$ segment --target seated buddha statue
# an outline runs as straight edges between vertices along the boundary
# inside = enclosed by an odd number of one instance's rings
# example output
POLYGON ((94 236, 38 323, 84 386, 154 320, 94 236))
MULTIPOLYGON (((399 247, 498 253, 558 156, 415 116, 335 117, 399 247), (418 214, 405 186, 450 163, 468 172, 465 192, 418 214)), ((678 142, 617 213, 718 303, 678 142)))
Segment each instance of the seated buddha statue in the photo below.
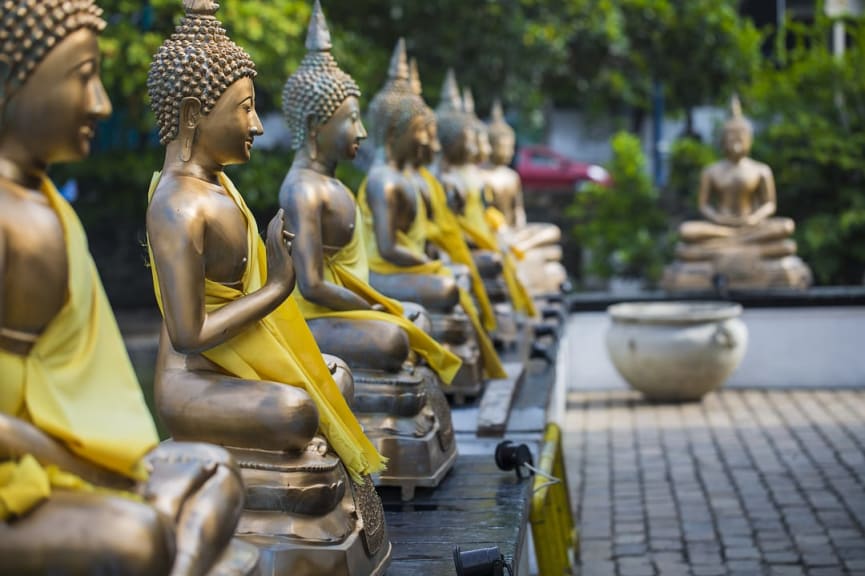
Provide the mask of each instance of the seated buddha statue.
POLYGON ((186 15, 154 56, 148 76, 148 92, 166 154, 162 171, 155 174, 150 186, 147 227, 154 291, 164 319, 155 378, 156 407, 174 439, 200 439, 223 445, 237 457, 247 488, 247 504, 236 533, 259 548, 264 573, 317 574, 379 574, 387 565, 390 553, 380 502, 369 477, 383 470, 385 461, 367 438, 348 404, 350 374, 341 362, 324 359, 291 294, 296 280, 281 209, 268 225, 266 246, 259 235, 255 218, 222 168, 249 161, 253 140, 264 131, 255 110, 254 64, 246 52, 231 41, 215 16, 216 3, 185 2, 186 15))
POLYGON ((796 225, 790 218, 776 217, 777 201, 773 173, 769 166, 748 157, 752 143, 753 132, 750 123, 743 117, 739 100, 734 98, 731 107, 731 117, 723 127, 722 142, 725 157, 702 171, 698 198, 699 210, 706 220, 684 222, 679 229, 680 241, 676 249, 677 261, 666 269, 662 284, 670 290, 710 289, 722 276, 729 288, 758 288, 781 287, 805 288, 810 285, 812 276, 809 267, 796 256, 797 246, 791 237, 796 225))
POLYGON ((519 280, 514 259, 509 250, 504 250, 486 218, 483 198, 484 178, 476 163, 479 156, 480 133, 486 128, 474 114, 472 103, 468 113, 453 72, 449 69, 442 90, 442 97, 436 111, 438 130, 442 148, 438 169, 439 177, 443 184, 453 190, 449 198, 451 208, 455 213, 462 232, 473 251, 473 256, 495 308, 497 320, 496 339, 506 346, 514 345, 518 337, 515 311, 531 316, 536 314, 532 300, 519 280))
POLYGON ((497 99, 493 106, 487 133, 488 146, 478 146, 481 153, 480 164, 486 177, 487 202, 500 213, 495 216, 497 232, 524 257, 518 263, 520 277, 532 295, 559 293, 568 276, 562 265, 561 230, 555 224, 527 222, 520 176, 510 165, 513 159, 515 146, 515 134, 513 129, 505 120, 501 104, 497 99), (484 157, 487 149, 490 153, 484 157))
MULTIPOLYGON (((283 110, 293 136, 292 143, 297 152, 280 191, 280 203, 286 214, 286 228, 293 238, 292 248, 297 280, 296 301, 321 349, 347 360, 355 378, 355 410, 366 433, 388 461, 388 470, 377 477, 378 485, 400 485, 405 499, 412 499, 415 486, 437 486, 457 457, 449 408, 440 386, 452 382, 462 362, 425 332, 422 326, 405 317, 405 306, 370 287, 366 253, 362 238, 362 219, 352 192, 334 176, 338 162, 353 160, 366 133, 360 117, 360 90, 352 78, 340 69, 331 53, 331 38, 317 3, 305 46, 308 52, 297 70, 287 80, 283 93, 283 110)), ((413 319, 426 318, 414 304, 413 319)))
POLYGON ((460 397, 477 395, 481 391, 482 377, 501 378, 505 374, 494 348, 485 331, 469 291, 457 284, 452 273, 440 259, 430 259, 427 253, 428 213, 414 171, 414 163, 429 143, 427 106, 411 87, 404 41, 400 40, 396 46, 385 85, 372 99, 370 113, 376 150, 376 159, 358 192, 358 204, 363 216, 364 240, 368 254, 371 284, 389 297, 420 303, 430 310, 433 323, 433 334, 463 360, 463 367, 449 390, 460 397), (434 303, 428 299, 433 289, 439 292, 434 303))
POLYGON ((244 501, 243 482, 230 454, 217 446, 193 443, 158 444, 157 433, 89 250, 81 223, 46 175, 47 166, 86 158, 97 122, 110 116, 112 106, 99 77, 98 34, 106 25, 93 1, 17 0, 4 3, 0 22, 0 324, 0 571, 10 574, 156 574, 195 575, 214 573, 250 574, 257 569, 258 553, 254 547, 232 539, 244 501))

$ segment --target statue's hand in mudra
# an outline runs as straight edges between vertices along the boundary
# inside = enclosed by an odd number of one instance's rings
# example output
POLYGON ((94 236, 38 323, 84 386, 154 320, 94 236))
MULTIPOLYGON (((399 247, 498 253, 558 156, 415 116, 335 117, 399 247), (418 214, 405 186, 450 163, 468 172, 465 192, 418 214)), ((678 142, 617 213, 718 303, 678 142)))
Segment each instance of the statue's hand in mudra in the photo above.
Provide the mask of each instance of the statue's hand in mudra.
POLYGON ((285 292, 286 296, 294 289, 296 277, 291 252, 291 243, 284 229, 284 212, 281 208, 268 225, 266 244, 267 262, 268 266, 267 283, 277 285, 285 292))

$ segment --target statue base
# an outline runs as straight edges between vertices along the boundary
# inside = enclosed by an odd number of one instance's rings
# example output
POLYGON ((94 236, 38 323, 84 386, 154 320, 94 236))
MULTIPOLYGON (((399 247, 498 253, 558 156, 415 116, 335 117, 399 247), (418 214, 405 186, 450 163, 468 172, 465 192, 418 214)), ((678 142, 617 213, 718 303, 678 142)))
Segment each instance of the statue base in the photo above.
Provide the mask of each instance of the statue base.
POLYGON ((403 500, 412 500, 416 487, 436 487, 454 465, 457 453, 450 408, 441 389, 439 379, 428 367, 416 367, 412 370, 403 370, 395 374, 361 370, 353 370, 355 385, 354 411, 367 436, 380 453, 388 459, 387 470, 375 478, 376 485, 401 487, 403 500))
POLYGON ((704 261, 677 261, 666 267, 661 284, 665 290, 674 292, 691 291, 703 291, 716 289, 721 285, 728 289, 743 290, 755 290, 771 288, 806 289, 812 284, 812 271, 797 255, 774 259, 761 259, 757 249, 746 249, 742 248, 735 251, 723 252, 713 259, 704 261))
POLYGON ((260 573, 264 576, 283 574, 310 576, 324 573, 345 576, 383 574, 390 560, 391 548, 387 535, 382 504, 369 477, 363 485, 354 485, 338 457, 330 451, 324 439, 314 439, 302 453, 294 453, 248 449, 228 448, 240 467, 247 490, 247 503, 236 532, 237 536, 258 548, 260 573))
POLYGON ((455 399, 456 404, 463 404, 467 398, 474 398, 482 393, 484 384, 479 346, 470 319, 459 307, 454 312, 447 314, 430 314, 432 327, 431 335, 447 349, 460 358, 463 363, 454 379, 449 386, 443 387, 444 392, 455 399))

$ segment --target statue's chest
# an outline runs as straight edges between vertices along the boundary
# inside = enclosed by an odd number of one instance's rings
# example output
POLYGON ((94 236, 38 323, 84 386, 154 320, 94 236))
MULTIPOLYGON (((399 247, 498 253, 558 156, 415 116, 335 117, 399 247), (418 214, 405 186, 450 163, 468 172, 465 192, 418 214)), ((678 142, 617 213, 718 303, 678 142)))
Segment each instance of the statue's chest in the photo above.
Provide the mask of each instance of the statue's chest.
POLYGON ((726 194, 738 195, 743 194, 749 194, 759 186, 759 175, 756 171, 741 167, 737 167, 716 176, 716 186, 726 194))
POLYGON ((356 225, 356 203, 350 192, 346 189, 332 189, 327 202, 327 207, 322 219, 322 240, 325 245, 336 247, 341 247, 349 243, 354 236, 356 225))
POLYGON ((248 253, 247 240, 247 222, 243 214, 234 202, 229 197, 222 195, 214 195, 208 208, 204 248, 207 277, 218 282, 234 282, 240 280, 247 264, 248 253))

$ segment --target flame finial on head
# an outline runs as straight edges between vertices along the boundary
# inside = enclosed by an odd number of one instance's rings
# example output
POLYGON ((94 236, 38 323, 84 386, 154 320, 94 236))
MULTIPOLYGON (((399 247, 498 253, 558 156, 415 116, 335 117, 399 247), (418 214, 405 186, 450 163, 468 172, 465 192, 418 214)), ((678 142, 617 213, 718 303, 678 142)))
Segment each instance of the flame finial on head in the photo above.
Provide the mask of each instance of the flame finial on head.
POLYGON ((515 137, 515 133, 513 129, 507 122, 504 116, 503 108, 500 99, 496 98, 491 111, 490 120, 488 124, 488 129, 491 143, 495 146, 501 139, 506 138, 512 141, 515 137))
POLYGON ((332 48, 332 44, 330 32, 319 0, 315 0, 309 24, 305 46, 309 52, 329 52, 332 48))
POLYGON ((743 118, 743 114, 742 109, 741 102, 737 94, 734 94, 731 99, 730 106, 730 114, 731 118, 738 119, 743 118))
POLYGON ((418 65, 416 58, 411 58, 409 65, 409 79, 412 90, 417 96, 422 96, 423 88, 419 73, 418 65))
POLYGON ((219 8, 219 4, 213 0, 183 0, 183 7, 186 14, 206 15, 211 16, 215 15, 219 8))
POLYGON ((467 86, 463 88, 463 110, 467 115, 471 116, 475 116, 475 105, 472 90, 467 86))
POLYGON ((409 81, 410 75, 406 52, 406 44, 404 38, 400 37, 394 49, 390 63, 388 74, 389 80, 393 80, 409 81))
POLYGON ((441 93, 440 102, 438 108, 439 111, 461 112, 463 107, 459 89, 453 68, 449 68, 446 74, 441 93))

